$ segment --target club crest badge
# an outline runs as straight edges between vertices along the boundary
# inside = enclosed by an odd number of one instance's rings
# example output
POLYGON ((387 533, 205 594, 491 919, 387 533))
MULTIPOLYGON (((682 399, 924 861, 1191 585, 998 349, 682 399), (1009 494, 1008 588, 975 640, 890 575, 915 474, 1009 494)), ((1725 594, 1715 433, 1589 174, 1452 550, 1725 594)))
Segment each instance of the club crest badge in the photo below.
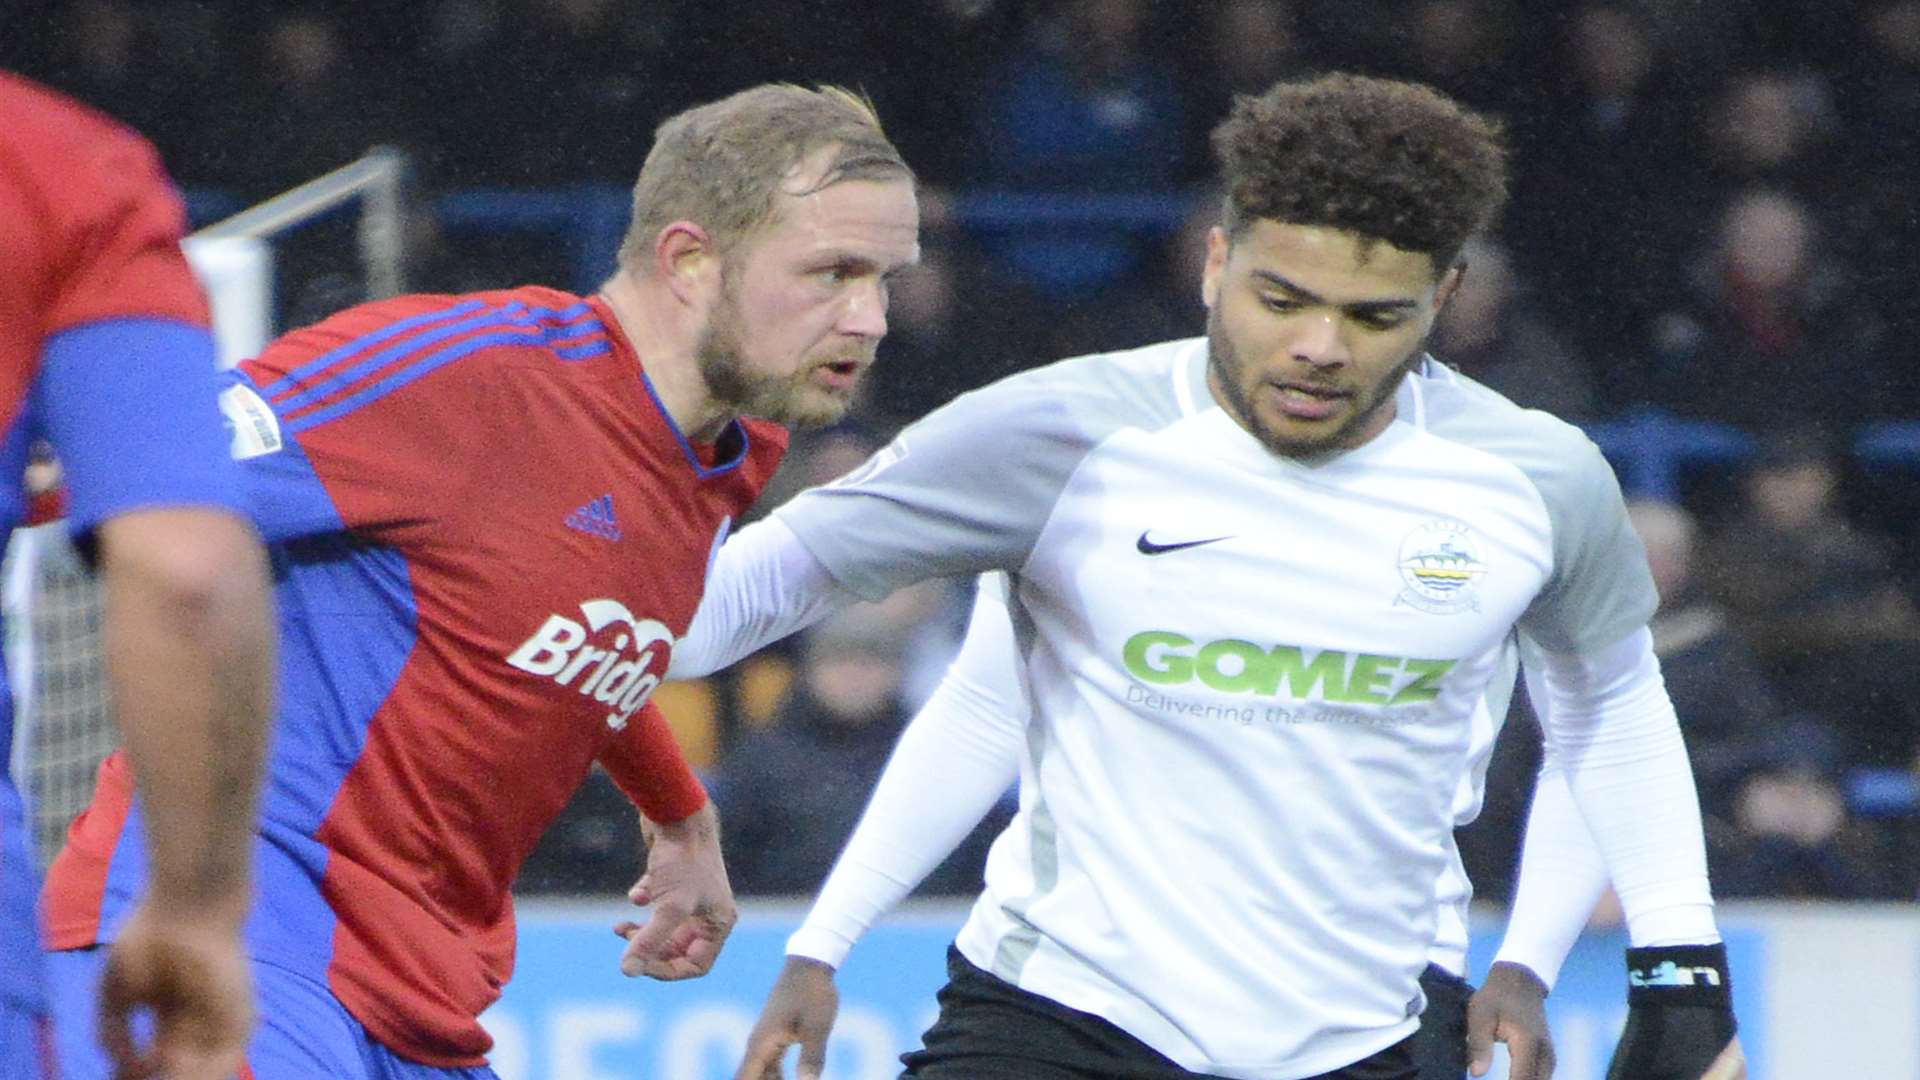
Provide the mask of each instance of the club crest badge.
POLYGON ((1424 523, 1408 534, 1399 547, 1397 565, 1404 588, 1395 601, 1430 613, 1445 614, 1477 610, 1478 584, 1488 568, 1483 558, 1480 543, 1467 525, 1459 521, 1442 519, 1424 523))

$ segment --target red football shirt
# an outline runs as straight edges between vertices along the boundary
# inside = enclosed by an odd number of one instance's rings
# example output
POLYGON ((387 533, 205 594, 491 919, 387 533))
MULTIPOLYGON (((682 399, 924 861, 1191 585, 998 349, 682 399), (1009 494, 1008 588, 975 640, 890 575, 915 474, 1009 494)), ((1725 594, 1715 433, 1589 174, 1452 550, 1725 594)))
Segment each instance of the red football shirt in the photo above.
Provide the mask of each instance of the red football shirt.
MULTIPOLYGON (((697 607, 712 550, 772 474, 786 443, 783 429, 755 421, 732 425, 714 447, 691 444, 672 424, 605 302, 525 288, 464 296, 412 296, 361 306, 279 339, 223 393, 255 518, 272 545, 282 637, 282 692, 259 850, 261 899, 248 931, 255 956, 322 979, 380 1041, 409 1059, 446 1067, 479 1063, 490 1042, 476 1020, 511 974, 515 939, 510 888, 520 865, 597 760, 655 819, 685 817, 705 800, 656 711, 644 706, 697 607)), ((123 767, 113 762, 49 881, 49 917, 57 948, 109 938, 142 872, 123 767)))
MULTIPOLYGON (((80 534, 116 514, 152 505, 233 507, 235 478, 215 404, 214 348, 206 327, 207 307, 179 247, 185 212, 152 147, 132 131, 43 87, 0 71, 0 537, 8 534, 29 514, 23 479, 33 443, 45 439, 60 455, 71 497, 70 521, 80 534)), ((36 881, 22 823, 21 801, 6 771, 12 738, 12 701, 0 664, 0 1001, 39 1007, 38 951, 32 915, 36 881)))

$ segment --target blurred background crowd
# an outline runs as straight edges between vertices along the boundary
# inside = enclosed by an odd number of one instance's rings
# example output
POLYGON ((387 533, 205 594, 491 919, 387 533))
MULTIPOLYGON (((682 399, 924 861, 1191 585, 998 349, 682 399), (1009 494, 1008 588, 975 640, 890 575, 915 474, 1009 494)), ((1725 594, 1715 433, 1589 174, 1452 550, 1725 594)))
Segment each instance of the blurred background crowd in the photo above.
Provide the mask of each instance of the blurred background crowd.
MULTIPOLYGON (((1920 0, 888 0, 425 0, 410 4, 212 0, 18 0, 0 61, 86 99, 150 135, 196 206, 244 206, 389 143, 409 153, 418 192, 615 190, 630 183, 660 118, 768 78, 843 83, 866 90, 927 187, 927 257, 895 290, 892 329, 859 409, 839 428, 802 439, 763 507, 853 467, 899 426, 958 393, 1042 361, 1201 332, 1198 280, 1203 238, 1217 211, 1206 138, 1235 93, 1330 68, 1421 79, 1505 119, 1515 151, 1515 197, 1500 228, 1471 247, 1465 284, 1435 330, 1433 354, 1519 401, 1588 425, 1611 455, 1646 453, 1654 430, 1689 432, 1671 470, 1622 473, 1663 594, 1653 631, 1700 780, 1716 892, 1723 897, 1910 899, 1920 896, 1920 513, 1920 376, 1913 361, 1920 309, 1920 0)), ((921 587, 835 619, 712 680, 667 686, 659 697, 722 807, 736 887, 745 894, 807 894, 821 881, 905 720, 939 677, 964 625, 968 582, 921 587)), ((553 238, 448 228, 421 198, 412 288, 458 290, 535 282, 592 289, 553 238)), ((610 783, 587 787, 522 877, 523 892, 625 889, 635 869, 635 823, 610 783)), ((1494 758, 1486 812, 1461 838, 1482 897, 1507 897, 1539 734, 1516 714, 1494 758)), ((284 322, 311 321, 355 297, 322 273, 283 287, 284 322)), ((967 894, 1009 800, 922 889, 967 894)))

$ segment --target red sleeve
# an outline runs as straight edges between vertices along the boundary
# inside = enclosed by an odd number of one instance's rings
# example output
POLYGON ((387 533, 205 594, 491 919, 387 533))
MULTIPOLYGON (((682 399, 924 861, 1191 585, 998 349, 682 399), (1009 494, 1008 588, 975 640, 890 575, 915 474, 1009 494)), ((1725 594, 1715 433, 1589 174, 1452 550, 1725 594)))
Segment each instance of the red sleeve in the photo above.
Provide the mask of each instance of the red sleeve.
POLYGON ((675 741, 665 718, 657 706, 649 702, 598 758, 613 780, 648 819, 664 825, 685 820, 707 804, 708 795, 675 741))
POLYGON ((181 202, 151 145, 130 131, 112 131, 109 136, 73 151, 72 171, 48 192, 59 222, 54 253, 56 286, 47 308, 45 332, 50 336, 67 328, 112 318, 155 317, 207 325, 207 304, 179 245, 187 219, 181 202))
POLYGON ((269 541, 346 528, 389 544, 431 520, 444 531, 448 509, 473 500, 482 478, 505 483, 489 465, 488 439, 499 439, 488 425, 474 423, 474 417, 512 415, 491 402, 492 380, 477 378, 466 364, 436 370, 436 352, 448 328, 481 304, 453 305, 448 297, 407 296, 357 306, 277 338, 258 356, 238 365, 245 382, 221 397, 231 423, 260 433, 253 451, 241 453, 251 504, 269 541), (414 377, 430 370, 436 378, 415 382, 414 377))
POLYGON ((104 320, 158 318, 205 326, 207 306, 178 246, 186 216, 153 148, 130 130, 72 100, 0 70, 0 221, 0 366, 0 428, 10 425, 38 373, 45 343, 65 330, 104 320))
MULTIPOLYGON (((409 295, 363 304, 281 337, 239 368, 248 383, 222 400, 238 430, 259 429, 266 449, 242 455, 250 473, 315 509, 298 485, 318 478, 342 527, 395 546, 414 541, 454 553, 500 531, 505 507, 529 514, 525 500, 503 501, 503 493, 549 491, 554 470, 567 468, 573 460, 565 449, 593 419, 585 410, 587 382, 617 378, 610 366, 573 368, 551 339, 605 333, 584 301, 553 289, 529 288, 459 295, 409 295)), ((309 527, 319 518, 303 510, 288 517, 309 527)), ((269 528, 269 540, 290 535, 269 528)))

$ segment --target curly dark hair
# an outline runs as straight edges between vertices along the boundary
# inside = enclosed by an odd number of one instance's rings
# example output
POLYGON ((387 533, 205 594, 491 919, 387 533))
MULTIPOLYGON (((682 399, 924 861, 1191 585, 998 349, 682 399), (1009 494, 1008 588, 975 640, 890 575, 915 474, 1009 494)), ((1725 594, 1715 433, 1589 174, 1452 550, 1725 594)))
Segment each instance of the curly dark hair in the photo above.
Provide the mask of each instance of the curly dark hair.
POLYGON ((1421 84, 1332 73, 1308 80, 1281 82, 1258 96, 1242 96, 1211 136, 1226 191, 1223 221, 1230 237, 1237 238, 1258 219, 1340 229, 1431 257, 1437 273, 1453 265, 1467 239, 1491 222, 1507 195, 1507 155, 1500 124, 1421 84))

